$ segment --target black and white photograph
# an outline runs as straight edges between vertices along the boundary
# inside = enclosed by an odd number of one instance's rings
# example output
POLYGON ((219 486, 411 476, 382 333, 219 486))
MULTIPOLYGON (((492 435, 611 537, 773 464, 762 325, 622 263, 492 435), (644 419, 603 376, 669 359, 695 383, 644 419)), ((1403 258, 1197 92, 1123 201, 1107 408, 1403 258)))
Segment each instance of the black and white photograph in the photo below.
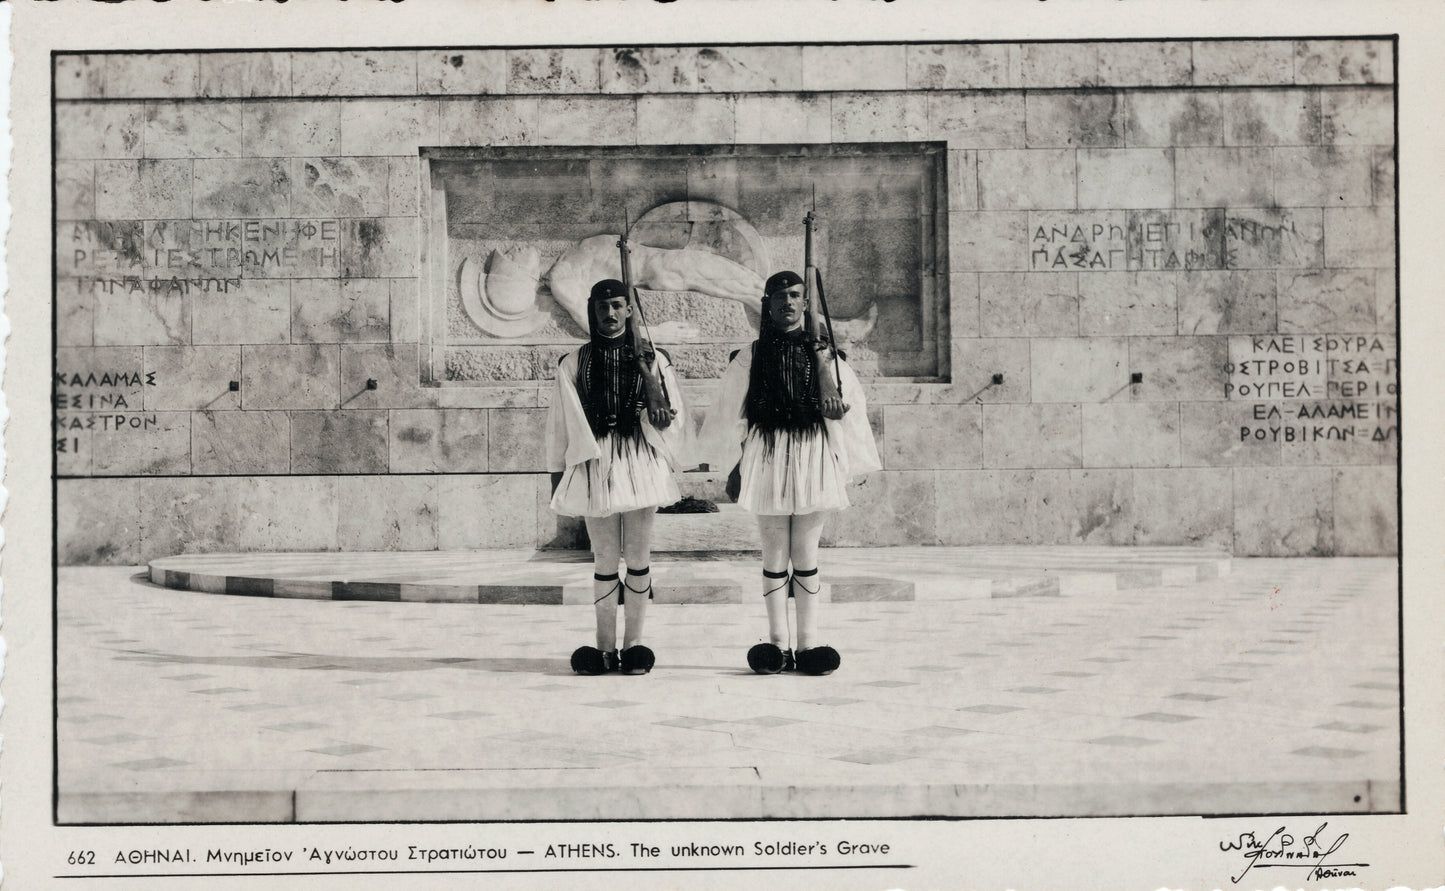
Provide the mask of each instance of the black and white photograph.
POLYGON ((1441 19, 1323 5, 1338 16, 1204 17, 1242 4, 1178 4, 1181 16, 1128 23, 1128 4, 1020 4, 1017 20, 978 23, 942 4, 799 2, 770 29, 760 3, 538 2, 504 23, 494 5, 360 4, 55 3, 16 8, 7 349, 6 712, 5 803, 0 862, 19 886, 180 887, 206 877, 269 887, 518 887, 620 880, 669 889, 779 881, 803 887, 1429 887, 1440 883, 1439 534, 1428 525, 1440 484, 1435 396, 1438 273, 1424 227, 1439 195, 1440 134, 1424 127, 1441 19))

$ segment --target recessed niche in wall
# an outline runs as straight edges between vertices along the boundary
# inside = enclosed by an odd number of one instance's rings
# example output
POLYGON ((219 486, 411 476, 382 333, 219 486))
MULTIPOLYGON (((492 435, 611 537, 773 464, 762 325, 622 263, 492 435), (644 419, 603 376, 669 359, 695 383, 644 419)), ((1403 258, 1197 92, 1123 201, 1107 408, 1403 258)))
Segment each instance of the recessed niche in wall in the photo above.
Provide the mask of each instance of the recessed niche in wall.
POLYGON ((559 354, 586 337, 586 296, 594 281, 621 275, 617 239, 628 225, 635 283, 641 291, 654 340, 667 347, 684 378, 719 377, 731 351, 755 338, 763 282, 773 271, 804 268, 804 215, 816 211, 815 253, 838 338, 861 376, 934 381, 947 380, 947 154, 944 143, 423 149, 421 158, 427 190, 423 373, 429 384, 460 385, 547 380, 559 354))

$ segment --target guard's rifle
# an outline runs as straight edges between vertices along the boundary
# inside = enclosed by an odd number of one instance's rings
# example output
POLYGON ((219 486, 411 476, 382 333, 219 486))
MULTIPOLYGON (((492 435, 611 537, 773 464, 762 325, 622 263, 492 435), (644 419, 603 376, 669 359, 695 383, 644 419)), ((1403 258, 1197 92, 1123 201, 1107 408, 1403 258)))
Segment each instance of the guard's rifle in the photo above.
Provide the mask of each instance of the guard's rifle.
POLYGON ((646 323, 639 295, 632 282, 628 236, 630 222, 625 219, 621 236, 617 244, 620 251, 622 280, 633 310, 626 320, 628 342, 633 351, 643 385, 645 403, 649 419, 656 427, 664 428, 670 425, 677 412, 672 407, 650 337, 644 335, 646 323))
POLYGON ((815 225, 815 209, 816 199, 814 194, 814 207, 810 209, 805 218, 805 267, 804 284, 808 315, 808 336, 813 345, 820 400, 825 417, 835 420, 841 418, 846 408, 842 400, 838 350, 834 338, 820 274, 815 264, 813 240, 815 225), (830 353, 833 362, 827 361, 830 353))

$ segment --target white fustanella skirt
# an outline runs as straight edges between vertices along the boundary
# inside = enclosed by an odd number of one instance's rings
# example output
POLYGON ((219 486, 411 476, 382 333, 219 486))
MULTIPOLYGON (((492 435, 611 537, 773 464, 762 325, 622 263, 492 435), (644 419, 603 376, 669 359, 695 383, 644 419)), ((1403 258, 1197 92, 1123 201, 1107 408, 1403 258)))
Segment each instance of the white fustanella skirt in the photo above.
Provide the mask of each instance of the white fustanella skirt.
POLYGON ((641 436, 624 437, 610 430, 597 442, 602 456, 567 467, 551 500, 551 508, 559 514, 586 517, 601 517, 628 511, 671 504, 680 500, 681 496, 667 461, 641 436))
POLYGON ((820 425, 803 431, 778 430, 768 433, 750 427, 743 443, 740 465, 741 486, 738 504, 752 513, 766 515, 790 515, 845 509, 850 505, 845 490, 847 480, 829 440, 826 426, 820 425))

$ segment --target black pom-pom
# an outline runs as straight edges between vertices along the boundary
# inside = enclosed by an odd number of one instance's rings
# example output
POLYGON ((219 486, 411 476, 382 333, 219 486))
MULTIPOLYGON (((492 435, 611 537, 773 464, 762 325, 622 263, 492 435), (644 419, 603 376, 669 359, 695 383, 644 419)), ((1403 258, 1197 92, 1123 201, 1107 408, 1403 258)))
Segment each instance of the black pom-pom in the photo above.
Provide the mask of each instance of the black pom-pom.
POLYGON ((621 673, 631 675, 646 674, 652 669, 655 663, 655 653, 645 645, 636 645, 621 651, 621 673))
POLYGON ((777 674, 784 669, 786 662, 785 655, 781 649, 772 643, 761 643, 754 646, 748 651, 747 658, 749 667, 755 672, 761 674, 777 674))
POLYGON ((841 658, 838 652, 830 646, 819 646, 803 650, 799 650, 796 654, 797 667, 801 672, 811 675, 826 675, 832 673, 840 666, 841 658))
POLYGON ((574 672, 584 675, 600 675, 607 672, 608 668, 604 652, 592 646, 583 646, 574 651, 571 657, 571 666, 574 672))

